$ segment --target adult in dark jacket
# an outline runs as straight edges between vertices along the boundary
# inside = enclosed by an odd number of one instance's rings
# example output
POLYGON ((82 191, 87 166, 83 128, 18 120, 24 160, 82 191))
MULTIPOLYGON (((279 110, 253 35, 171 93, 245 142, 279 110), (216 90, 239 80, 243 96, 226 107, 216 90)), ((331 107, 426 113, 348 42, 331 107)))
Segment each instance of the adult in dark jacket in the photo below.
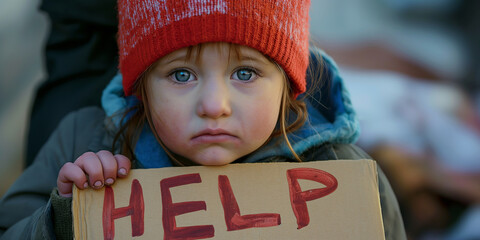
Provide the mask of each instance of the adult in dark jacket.
POLYGON ((118 52, 115 35, 117 31, 117 14, 115 10, 116 0, 105 0, 101 1, 87 0, 64 1, 60 0, 43 0, 40 7, 50 18, 50 31, 46 45, 45 52, 48 77, 37 90, 30 116, 30 123, 28 131, 25 166, 29 166, 33 161, 39 150, 45 143, 62 118, 70 112, 88 106, 100 106, 100 97, 102 91, 118 70, 118 62, 117 58, 118 52))

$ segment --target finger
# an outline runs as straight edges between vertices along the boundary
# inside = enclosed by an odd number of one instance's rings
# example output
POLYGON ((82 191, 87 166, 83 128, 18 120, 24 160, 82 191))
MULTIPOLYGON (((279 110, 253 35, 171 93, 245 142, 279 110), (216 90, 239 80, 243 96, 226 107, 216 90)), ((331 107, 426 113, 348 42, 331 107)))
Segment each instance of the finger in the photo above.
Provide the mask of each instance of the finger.
POLYGON ((72 188, 74 183, 79 189, 84 189, 88 187, 87 178, 85 174, 82 169, 78 166, 70 162, 65 163, 60 170, 57 180, 57 186, 59 194, 64 197, 72 197, 72 188))
POLYGON ((105 185, 109 185, 113 184, 116 179, 117 175, 117 161, 111 152, 103 150, 101 151, 100 151, 96 154, 100 160, 102 165, 103 170, 103 174, 105 181, 105 185))
POLYGON ((117 161, 118 173, 118 177, 126 177, 130 171, 131 167, 131 163, 130 159, 129 159, 123 155, 119 154, 117 154, 114 156, 117 161))
POLYGON ((102 164, 100 160, 96 154, 92 152, 87 152, 83 154, 73 163, 79 166, 88 176, 88 179, 90 186, 96 189, 102 188, 104 184, 104 180, 102 164))

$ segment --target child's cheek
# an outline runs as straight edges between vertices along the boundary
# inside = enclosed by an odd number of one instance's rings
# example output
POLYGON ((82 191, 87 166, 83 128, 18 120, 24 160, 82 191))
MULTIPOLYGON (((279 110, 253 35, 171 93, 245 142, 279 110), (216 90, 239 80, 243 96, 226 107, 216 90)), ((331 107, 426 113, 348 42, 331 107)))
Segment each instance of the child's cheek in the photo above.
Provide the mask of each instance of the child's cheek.
POLYGON ((177 107, 169 105, 165 105, 161 106, 158 106, 153 110, 152 119, 157 134, 165 145, 170 145, 167 143, 176 141, 186 130, 188 125, 186 125, 185 117, 178 110, 183 108, 180 106, 177 107))
POLYGON ((246 114, 249 118, 247 121, 249 122, 250 128, 249 132, 258 140, 262 141, 261 145, 269 138, 273 131, 277 123, 278 118, 280 109, 280 96, 270 96, 268 97, 257 99, 256 103, 251 105, 251 106, 246 114))

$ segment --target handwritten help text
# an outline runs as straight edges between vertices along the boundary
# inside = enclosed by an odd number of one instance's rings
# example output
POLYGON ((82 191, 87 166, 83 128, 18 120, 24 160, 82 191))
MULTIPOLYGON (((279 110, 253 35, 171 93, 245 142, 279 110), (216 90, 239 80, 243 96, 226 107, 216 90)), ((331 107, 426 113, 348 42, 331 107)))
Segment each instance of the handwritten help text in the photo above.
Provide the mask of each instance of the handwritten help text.
MULTIPOLYGON (((202 239, 215 237, 215 230, 213 225, 204 225, 181 227, 177 227, 175 217, 184 214, 207 209, 205 201, 173 202, 170 189, 180 186, 202 182, 200 174, 194 173, 165 178, 160 181, 160 187, 162 206, 162 221, 165 240, 178 239, 202 239)), ((328 172, 312 168, 295 168, 287 170, 287 177, 291 206, 297 221, 297 230, 306 227, 310 221, 307 202, 321 198, 330 194, 336 190, 338 185, 337 179, 328 172), (298 179, 314 181, 326 186, 322 188, 312 189, 302 191, 298 179)), ((104 239, 114 239, 115 229, 114 219, 131 216, 132 237, 142 236, 144 232, 144 211, 145 211, 142 186, 138 180, 134 179, 131 185, 131 191, 129 205, 124 207, 115 207, 113 188, 107 186, 105 189, 103 211, 103 227, 104 239)), ((277 226, 281 224, 281 216, 277 213, 263 213, 242 215, 229 180, 226 175, 218 175, 218 190, 223 209, 226 227, 228 231, 237 231, 242 229, 277 226)))

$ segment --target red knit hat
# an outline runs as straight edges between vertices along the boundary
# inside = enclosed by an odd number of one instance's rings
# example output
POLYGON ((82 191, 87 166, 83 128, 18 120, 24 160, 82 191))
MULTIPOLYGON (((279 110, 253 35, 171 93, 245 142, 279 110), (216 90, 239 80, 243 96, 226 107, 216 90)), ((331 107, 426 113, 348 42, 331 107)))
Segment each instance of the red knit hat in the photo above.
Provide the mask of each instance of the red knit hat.
POLYGON ((309 32, 308 15, 310 0, 165 0, 118 0, 119 20, 118 42, 120 59, 120 69, 123 76, 123 87, 127 96, 132 94, 132 88, 139 75, 153 63, 160 58, 176 50, 186 47, 208 42, 227 42, 251 47, 271 58, 281 66, 289 77, 295 96, 302 93, 306 90, 306 70, 308 63, 308 36, 309 32))

